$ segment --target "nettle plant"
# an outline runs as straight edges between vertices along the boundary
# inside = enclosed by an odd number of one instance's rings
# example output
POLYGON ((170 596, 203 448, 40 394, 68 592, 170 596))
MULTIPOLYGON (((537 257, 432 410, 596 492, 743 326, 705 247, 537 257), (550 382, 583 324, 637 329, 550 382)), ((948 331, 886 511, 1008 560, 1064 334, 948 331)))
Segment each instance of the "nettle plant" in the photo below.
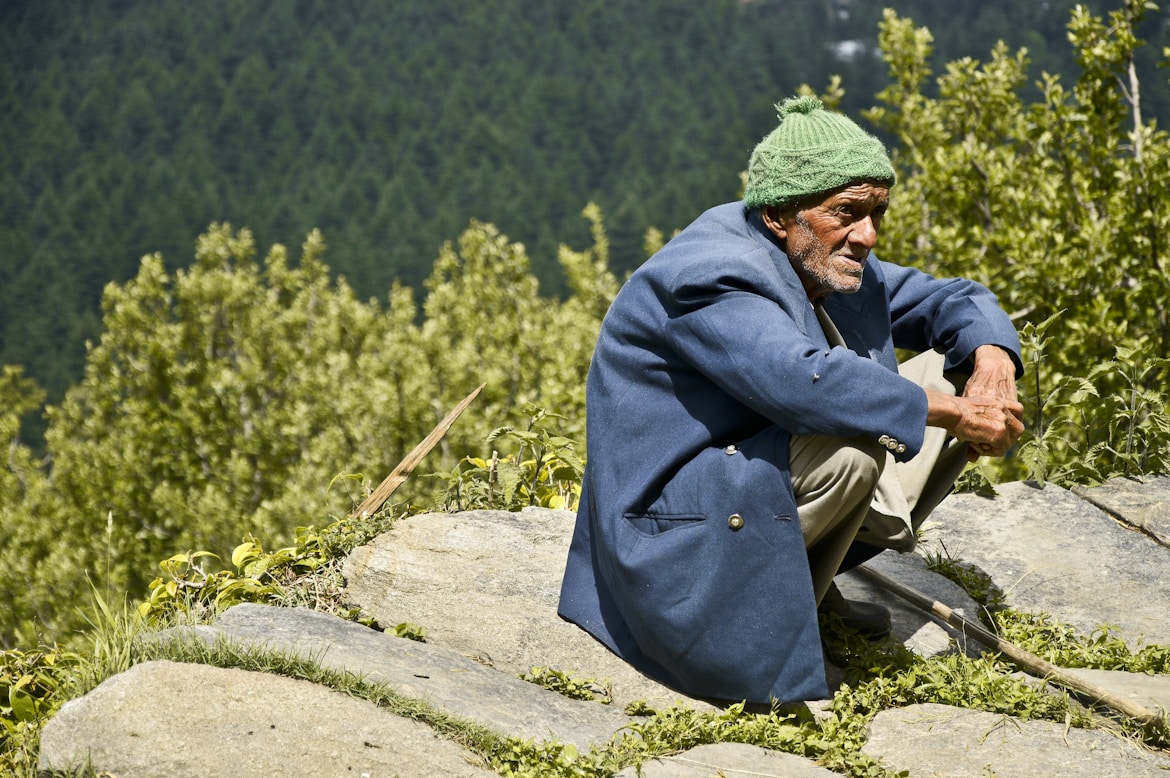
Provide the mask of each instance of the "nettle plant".
POLYGON ((1021 337, 1030 372, 1022 387, 1031 416, 1028 420, 1031 432, 1018 454, 1028 478, 1065 485, 1094 484, 1113 477, 1163 473, 1170 469, 1170 414, 1163 388, 1169 362, 1147 338, 1132 339, 1114 346, 1113 356, 1094 363, 1084 375, 1053 378, 1045 366, 1050 342, 1049 329, 1059 323, 1060 312, 1037 325, 1027 324, 1022 328, 1021 337))
MULTIPOLYGON (((313 526, 297 528, 293 545, 266 550, 260 540, 249 533, 232 551, 229 568, 217 554, 203 550, 175 554, 158 564, 162 574, 150 581, 148 594, 136 612, 148 625, 161 626, 176 623, 204 623, 228 607, 245 602, 307 607, 333 613, 365 623, 356 610, 346 607, 340 599, 344 582, 340 572, 342 562, 349 551, 386 531, 399 519, 412 511, 409 505, 398 504, 385 507, 373 515, 338 519, 321 530, 313 526)), ((399 635, 422 639, 422 629, 409 629, 410 625, 399 625, 396 631, 399 635)))
POLYGON ((31 651, 11 650, 0 652, 0 773, 35 772, 37 758, 36 749, 40 727, 63 703, 62 687, 65 676, 82 658, 78 655, 55 646, 43 646, 31 651))

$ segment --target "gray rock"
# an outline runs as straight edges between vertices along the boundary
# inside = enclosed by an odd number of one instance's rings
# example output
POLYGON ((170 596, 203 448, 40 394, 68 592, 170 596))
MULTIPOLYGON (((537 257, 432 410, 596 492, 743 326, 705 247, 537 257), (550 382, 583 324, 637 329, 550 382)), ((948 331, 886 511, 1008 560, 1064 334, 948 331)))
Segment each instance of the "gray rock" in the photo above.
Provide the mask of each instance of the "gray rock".
POLYGON ((449 649, 393 636, 326 614, 306 610, 245 604, 227 610, 212 628, 193 631, 177 627, 166 634, 174 639, 189 635, 205 641, 215 637, 312 659, 323 668, 348 672, 372 682, 385 683, 399 693, 424 701, 441 711, 476 722, 509 736, 534 741, 558 740, 585 749, 595 743, 603 743, 630 721, 620 709, 591 702, 575 701, 473 661, 449 649))
POLYGON ((562 576, 575 517, 572 512, 532 508, 516 513, 489 511, 418 515, 396 524, 391 531, 351 553, 343 569, 348 600, 388 627, 405 622, 423 626, 428 642, 447 647, 519 677, 539 666, 564 672, 578 680, 592 679, 609 685, 615 706, 622 708, 631 701, 645 700, 658 709, 682 704, 703 710, 710 707, 639 673, 575 625, 560 619, 556 612, 562 576))
MULTIPOLYGON (((846 597, 882 604, 891 610, 892 636, 901 641, 913 652, 924 657, 940 656, 962 651, 974 656, 982 652, 983 648, 956 629, 934 618, 921 609, 883 588, 857 571, 850 571, 837 577, 838 587, 846 597)), ((948 606, 959 615, 978 624, 980 606, 959 586, 943 576, 928 569, 925 560, 917 554, 901 554, 886 550, 865 565, 948 606)))
MULTIPOLYGON (((429 643, 421 644, 311 611, 248 605, 230 609, 212 626, 175 628, 155 640, 229 641, 300 654, 334 670, 350 672, 427 701, 439 710, 521 739, 569 742, 581 749, 604 742, 629 723, 621 708, 625 702, 644 698, 659 708, 679 703, 704 710, 711 708, 641 676, 554 611, 574 516, 566 512, 531 510, 516 514, 483 511, 414 517, 351 556, 345 568, 350 598, 386 626, 409 621, 425 628, 429 643), (612 683, 615 705, 572 701, 517 678, 537 665, 612 683)), ((322 687, 258 673, 160 662, 140 665, 65 706, 43 731, 41 757, 43 769, 64 767, 91 756, 95 768, 117 775, 484 775, 478 757, 426 727, 322 687)), ((1164 614, 1170 580, 1170 552, 1150 537, 1124 528, 1109 515, 1064 489, 1008 483, 995 500, 965 494, 948 498, 927 525, 923 546, 974 564, 989 574, 1016 608, 1045 611, 1086 631, 1104 623, 1120 625, 1126 637, 1170 644, 1170 621, 1164 614)), ((915 706, 877 715, 865 752, 919 776, 1165 775, 1170 759, 1108 734, 941 706, 915 706)), ((806 760, 750 746, 719 744, 646 762, 642 774, 656 778, 720 775, 832 775, 806 760)), ((838 579, 845 595, 884 603, 893 611, 894 635, 927 657, 953 650, 956 633, 856 573, 838 579)), ((867 564, 977 621, 978 607, 951 582, 927 570, 919 556, 886 553, 867 564)), ((1072 672, 1156 711, 1167 709, 1170 678, 1078 670, 1072 672)), ((1097 499, 1124 517, 1119 497, 1097 499)))
POLYGON ((150 661, 111 678, 86 695, 67 703, 42 731, 39 770, 64 770, 90 762, 96 773, 119 776, 174 778, 267 778, 274 775, 332 778, 336 776, 390 776, 426 778, 437 775, 471 778, 494 775, 463 747, 440 737, 428 726, 389 714, 370 703, 308 682, 267 674, 189 664, 150 661))
POLYGON ((914 778, 1051 778, 1080 778, 1166 776, 1170 761, 1165 755, 1146 751, 1134 743, 1104 731, 1074 729, 1049 721, 1022 721, 1009 716, 931 704, 882 711, 874 718, 863 753, 879 758, 895 770, 908 770, 914 778))
POLYGON ((1148 532, 1165 545, 1170 545, 1170 476, 1144 476, 1131 478, 1114 478, 1097 487, 1073 489, 1078 495, 1126 523, 1148 532))
POLYGON ((631 766, 615 774, 617 778, 720 778, 724 776, 774 778, 779 775, 788 778, 832 778, 838 774, 817 765, 809 759, 790 754, 773 751, 751 745, 735 743, 721 743, 700 746, 676 755, 649 760, 641 765, 640 771, 631 766))
POLYGON ((1141 705, 1156 714, 1170 712, 1170 676, 1092 669, 1076 668, 1065 671, 1070 675, 1079 677, 1122 698, 1141 705))
POLYGON ((1105 624, 1121 627, 1123 638, 1133 647, 1143 642, 1170 644, 1170 623, 1165 605, 1170 599, 1170 554, 1152 539, 1122 527, 1104 512, 1068 491, 1052 485, 1042 487, 1029 483, 1011 483, 998 486, 1000 497, 989 498, 971 494, 953 495, 937 508, 924 527, 923 545, 981 567, 1004 590, 1009 606, 1022 610, 1046 612, 1088 634, 1105 624))

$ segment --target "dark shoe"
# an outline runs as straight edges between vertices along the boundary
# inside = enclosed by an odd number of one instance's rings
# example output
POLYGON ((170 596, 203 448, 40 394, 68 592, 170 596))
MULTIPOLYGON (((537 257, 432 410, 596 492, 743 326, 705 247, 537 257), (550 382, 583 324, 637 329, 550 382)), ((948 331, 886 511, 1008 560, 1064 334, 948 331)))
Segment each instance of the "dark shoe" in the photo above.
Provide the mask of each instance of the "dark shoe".
POLYGON ((887 636, 891 630, 891 618, 889 610, 883 606, 873 603, 845 599, 834 582, 830 587, 818 609, 823 613, 833 614, 838 617, 843 625, 860 633, 869 639, 876 640, 887 636))

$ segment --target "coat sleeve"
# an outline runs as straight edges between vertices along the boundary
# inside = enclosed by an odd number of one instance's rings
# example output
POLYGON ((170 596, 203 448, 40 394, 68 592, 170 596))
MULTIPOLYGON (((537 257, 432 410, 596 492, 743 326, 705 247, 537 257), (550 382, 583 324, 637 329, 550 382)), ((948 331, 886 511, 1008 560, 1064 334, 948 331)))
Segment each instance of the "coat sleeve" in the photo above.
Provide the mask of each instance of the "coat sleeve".
POLYGON ((999 306, 994 294, 978 282, 957 278, 938 279, 916 269, 880 262, 888 292, 894 344, 898 347, 918 351, 937 349, 946 354, 944 369, 969 372, 972 355, 980 345, 996 345, 1008 351, 1016 365, 1016 378, 1023 375, 1018 336, 1009 317, 999 306))
POLYGON ((720 267, 721 271, 709 272, 692 265, 680 269, 670 287, 658 292, 668 310, 664 335, 671 345, 692 367, 744 405, 794 434, 825 434, 842 437, 891 435, 907 445, 907 458, 920 450, 925 426, 927 404, 924 390, 878 363, 844 348, 829 348, 822 336, 808 334, 804 320, 808 299, 785 293, 767 271, 772 261, 764 254, 722 264, 706 263, 703 268, 720 267))

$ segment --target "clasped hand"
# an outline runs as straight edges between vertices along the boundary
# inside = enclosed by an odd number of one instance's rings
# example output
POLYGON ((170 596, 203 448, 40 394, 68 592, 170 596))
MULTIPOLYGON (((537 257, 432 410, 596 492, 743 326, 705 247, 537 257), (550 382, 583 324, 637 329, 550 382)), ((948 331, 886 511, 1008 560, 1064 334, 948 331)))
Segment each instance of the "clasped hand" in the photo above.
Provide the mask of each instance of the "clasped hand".
POLYGON ((968 459, 973 462, 981 456, 1003 456, 1024 432, 1023 407, 1018 401, 1015 380, 1015 364, 1006 352, 995 346, 982 346, 975 352, 975 367, 961 396, 955 397, 928 390, 928 424, 944 428, 957 439, 968 443, 968 459))
POLYGON ((968 442, 968 460, 974 461, 981 456, 1004 456, 1024 431, 1022 420, 1023 406, 1018 402, 1000 398, 962 396, 954 399, 960 404, 960 419, 947 430, 959 440, 968 442))

